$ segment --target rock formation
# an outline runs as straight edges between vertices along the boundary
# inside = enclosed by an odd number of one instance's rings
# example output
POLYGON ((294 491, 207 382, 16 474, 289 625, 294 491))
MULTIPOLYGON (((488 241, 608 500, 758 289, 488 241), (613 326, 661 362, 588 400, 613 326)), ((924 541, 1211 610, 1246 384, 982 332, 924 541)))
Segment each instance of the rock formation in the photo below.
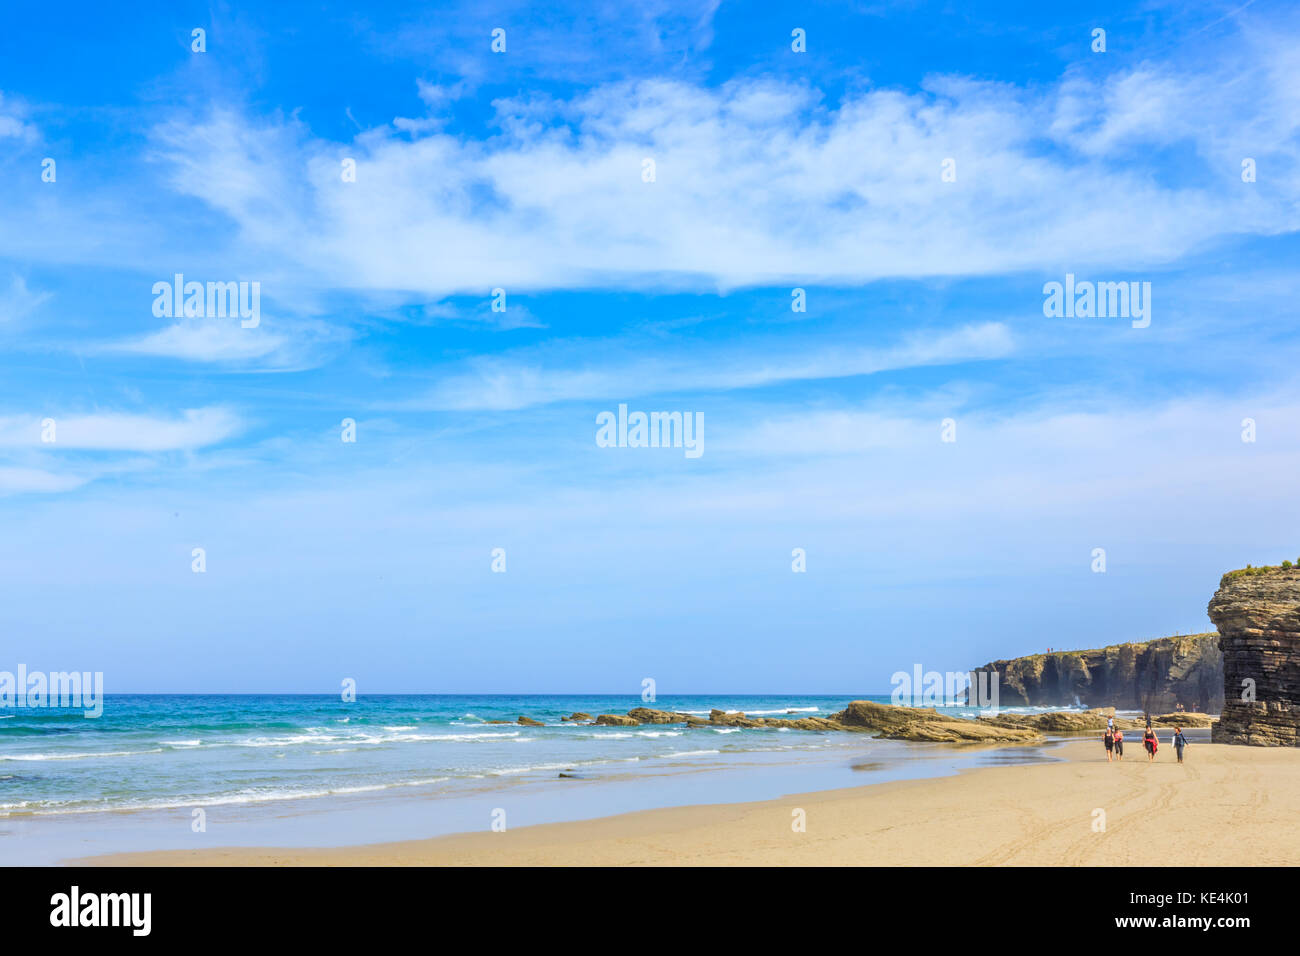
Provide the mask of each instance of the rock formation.
POLYGON ((1187 712, 1176 712, 1164 715, 1152 717, 1153 725, 1168 727, 1197 728, 1210 728, 1218 721, 1217 717, 1205 713, 1187 712))
POLYGON ((640 722, 634 718, 622 715, 606 714, 601 714, 595 718, 594 723, 598 725, 609 726, 639 726, 640 722))
POLYGON ((628 726, 674 724, 684 724, 689 728, 729 727, 829 731, 864 732, 887 738, 925 741, 986 743, 1035 741, 1041 738, 1039 732, 1031 727, 1006 726, 944 715, 931 708, 909 708, 867 701, 852 701, 843 710, 825 717, 800 717, 796 718, 752 717, 742 712, 727 712, 714 708, 707 719, 700 716, 641 707, 635 708, 626 715, 604 714, 597 716, 592 723, 605 726, 628 726))
POLYGON ((1213 739, 1218 742, 1271 746, 1300 746, 1300 568, 1252 568, 1226 573, 1208 607, 1209 616, 1218 629, 1224 660, 1224 702, 1222 717, 1213 730, 1213 739))
POLYGON ((1039 732, 1060 733, 1091 731, 1104 731, 1108 720, 1113 719, 1117 727, 1122 730, 1139 729, 1145 726, 1145 722, 1128 718, 1115 717, 1115 708, 1108 707, 1077 711, 1061 711, 1032 714, 1000 714, 996 716, 981 716, 980 721, 999 727, 1032 729, 1039 732))
MULTIPOLYGON (((1116 716, 1114 706, 1080 711, 1055 711, 1033 714, 1002 714, 990 717, 980 716, 980 720, 1002 727, 1023 727, 1046 733, 1064 733, 1102 731, 1106 728, 1108 719, 1112 719, 1117 728, 1123 730, 1142 730, 1145 726, 1145 719, 1116 716)), ((1203 728, 1211 727, 1217 719, 1209 714, 1184 711, 1152 716, 1151 720, 1154 726, 1164 727, 1203 728)))
MULTIPOLYGON (((709 717, 637 706, 626 715, 601 714, 593 718, 583 712, 560 718, 563 722, 620 727, 673 724, 684 724, 688 728, 728 727, 817 731, 864 732, 885 738, 920 741, 971 743, 1026 742, 1040 739, 1042 734, 1102 731, 1109 717, 1122 729, 1141 729, 1145 721, 1115 716, 1115 707, 1076 711, 1055 711, 1033 714, 1005 714, 967 719, 941 713, 933 708, 912 708, 861 700, 848 703, 844 710, 822 717, 805 716, 796 718, 752 717, 743 713, 711 709, 709 717)), ((1208 727, 1217 719, 1204 713, 1178 712, 1152 717, 1154 724, 1163 726, 1208 727)), ((542 722, 521 716, 516 723, 527 726, 546 726, 542 722)), ((488 724, 506 724, 510 721, 488 720, 488 724)))
POLYGON ((1219 713, 1224 697, 1223 658, 1219 649, 1218 633, 1167 637, 1141 643, 1119 644, 1091 650, 1053 652, 1014 659, 994 661, 980 670, 996 670, 999 675, 999 706, 1062 706, 1107 707, 1151 713, 1176 711, 1180 705, 1189 712, 1219 713))
POLYGON ((866 701, 853 701, 842 711, 832 715, 830 721, 840 725, 840 729, 871 731, 884 738, 920 741, 951 742, 1021 742, 1037 740, 1040 736, 1036 730, 1020 727, 1005 727, 982 721, 964 719, 940 714, 933 708, 911 708, 866 701))

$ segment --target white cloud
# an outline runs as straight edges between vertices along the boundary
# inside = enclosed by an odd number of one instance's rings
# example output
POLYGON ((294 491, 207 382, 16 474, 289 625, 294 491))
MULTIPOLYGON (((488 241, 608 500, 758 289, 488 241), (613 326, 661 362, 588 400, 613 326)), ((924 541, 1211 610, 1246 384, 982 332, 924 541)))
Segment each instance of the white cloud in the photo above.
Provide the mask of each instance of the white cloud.
POLYGON ((185 410, 178 419, 125 413, 99 413, 63 416, 56 413, 34 417, 13 416, 0 418, 0 447, 31 448, 55 451, 67 449, 80 450, 153 452, 196 449, 217 444, 239 433, 243 423, 232 411, 218 406, 185 410), (41 437, 46 427, 41 423, 48 418, 54 421, 54 442, 44 442, 41 437))
POLYGON ((262 328, 243 329, 238 320, 183 320, 160 331, 132 340, 103 346, 101 350, 143 355, 168 357, 197 362, 225 362, 246 361, 266 358, 284 347, 288 343, 286 337, 268 332, 262 328))
POLYGON ((57 493, 73 490, 85 483, 87 479, 81 476, 57 474, 42 469, 0 466, 0 495, 31 493, 57 493))
POLYGON ((24 278, 18 275, 13 275, 7 292, 0 292, 0 325, 18 321, 28 315, 51 297, 49 292, 35 292, 29 289, 24 278))
POLYGON ((12 104, 6 105, 3 93, 0 91, 0 138, 11 138, 32 141, 37 138, 37 129, 31 124, 24 121, 22 111, 12 104))
POLYGON ((888 370, 998 358, 1013 350, 1012 335, 1002 323, 986 323, 943 333, 915 334, 888 348, 856 348, 843 345, 799 348, 783 344, 778 354, 736 348, 681 350, 662 355, 655 343, 579 343, 566 347, 561 356, 553 349, 522 351, 499 357, 472 359, 465 370, 450 374, 428 393, 406 405, 418 408, 466 410, 507 410, 564 401, 621 398, 669 392, 722 391, 763 386, 793 381, 850 377, 888 370), (574 356, 590 356, 599 351, 607 354, 574 365, 574 356))
MULTIPOLYGON (((1261 537, 1274 522, 1287 528, 1298 516, 1291 477, 1300 467, 1300 411, 1292 388, 1275 393, 1168 400, 1145 406, 1096 402, 1077 412, 1060 394, 997 414, 954 406, 942 411, 931 401, 781 414, 733 426, 715 417, 710 423, 704 461, 710 470, 688 470, 676 461, 651 472, 629 466, 630 456, 592 456, 572 513, 555 520, 574 520, 586 510, 597 523, 629 501, 655 520, 693 519, 710 525, 752 521, 761 524, 776 514, 794 523, 852 527, 864 522, 893 540, 902 535, 963 538, 977 550, 976 532, 996 534, 989 547, 1010 539, 1029 549, 1055 548, 1058 544, 1039 522, 1094 528, 1100 543, 1137 533, 1134 523, 1155 540, 1193 540, 1203 533, 1205 548, 1242 535, 1261 537), (1258 423, 1258 441, 1243 443, 1241 421, 1249 416, 1258 423), (941 441, 941 418, 956 419, 956 442, 941 441)), ((559 500, 552 489, 544 500, 559 500)))
POLYGON ((930 77, 920 93, 871 88, 827 109, 809 86, 771 79, 743 79, 715 89, 662 80, 603 86, 568 101, 497 101, 503 135, 480 143, 439 132, 412 139, 415 127, 372 129, 350 144, 323 142, 299 124, 253 125, 231 111, 165 125, 154 133, 160 152, 172 165, 175 187, 230 215, 253 250, 267 250, 333 286, 433 295, 563 287, 677 284, 724 288, 789 282, 863 282, 890 276, 915 277, 1107 266, 1130 268, 1166 263, 1215 238, 1242 232, 1271 233, 1299 228, 1296 123, 1265 120, 1293 99, 1286 46, 1257 40, 1232 46, 1198 78, 1167 64, 1145 63, 1095 82, 1072 77, 1039 91, 952 77, 930 77), (1144 164, 1113 162, 1138 149, 1179 151, 1190 163, 1171 186, 1144 164), (1241 189, 1237 153, 1267 153, 1271 191, 1241 189), (341 182, 340 158, 358 159, 357 182, 341 182), (957 182, 941 182, 941 161, 956 159, 957 182), (656 162, 656 182, 642 182, 642 159, 656 162))

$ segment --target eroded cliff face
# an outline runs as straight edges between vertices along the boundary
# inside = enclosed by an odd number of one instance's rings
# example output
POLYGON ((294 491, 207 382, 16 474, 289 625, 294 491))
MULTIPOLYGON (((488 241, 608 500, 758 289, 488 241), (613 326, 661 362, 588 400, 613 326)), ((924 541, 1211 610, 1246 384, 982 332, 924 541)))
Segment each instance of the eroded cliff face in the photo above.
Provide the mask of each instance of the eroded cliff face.
POLYGON ((1224 659, 1224 705, 1221 719, 1213 732, 1214 741, 1267 746, 1300 746, 1300 569, 1274 568, 1231 572, 1224 576, 1207 610, 1218 630, 1224 659))
POLYGON ((1220 713, 1224 698, 1223 658, 1219 650, 1217 632, 1169 637, 1138 643, 1119 644, 1092 650, 1054 652, 1009 660, 996 661, 984 666, 999 673, 999 704, 1003 707, 1019 705, 1109 707, 1153 714, 1176 711, 1180 704, 1184 710, 1220 713))

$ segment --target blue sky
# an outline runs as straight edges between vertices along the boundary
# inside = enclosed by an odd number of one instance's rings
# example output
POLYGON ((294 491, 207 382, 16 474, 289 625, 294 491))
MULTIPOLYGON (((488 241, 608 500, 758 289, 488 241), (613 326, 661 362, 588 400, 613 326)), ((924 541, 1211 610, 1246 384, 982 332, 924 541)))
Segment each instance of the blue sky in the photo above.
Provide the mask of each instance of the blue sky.
POLYGON ((866 4, 447 4, 135 4, 129 17, 89 4, 5 9, 0 65, 0 650, 32 669, 104 671, 109 691, 332 691, 348 676, 365 692, 638 692, 646 676, 663 692, 885 692, 894 670, 963 669, 1000 657, 1209 629, 1204 608, 1224 569, 1300 557, 1296 299, 1300 209, 1300 14, 1285 3, 1196 5, 866 4), (705 452, 596 446, 596 415, 619 406, 703 414, 705 452), (1151 320, 1045 317, 1043 285, 1065 278, 1151 283, 1151 320), (259 282, 261 321, 155 315, 153 285, 180 272, 189 280, 259 282), (491 572, 491 549, 506 549, 507 572, 491 572), (791 572, 792 548, 807 552, 807 573, 791 572), (206 549, 207 572, 191 572, 193 548, 206 549), (342 419, 357 421, 357 442, 341 441, 342 419), (807 52, 791 51, 793 29, 806 30, 807 52), (1093 573, 1093 548, 1106 549, 1106 573, 1093 573))

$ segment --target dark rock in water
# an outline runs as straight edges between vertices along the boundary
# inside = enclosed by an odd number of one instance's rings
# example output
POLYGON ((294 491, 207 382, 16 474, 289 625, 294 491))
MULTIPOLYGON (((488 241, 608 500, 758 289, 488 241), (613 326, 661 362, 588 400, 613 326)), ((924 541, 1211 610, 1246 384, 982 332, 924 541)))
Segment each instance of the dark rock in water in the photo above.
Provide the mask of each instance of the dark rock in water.
POLYGON ((576 712, 569 716, 560 718, 564 722, 570 722, 589 721, 593 719, 592 715, 581 712, 576 712))
POLYGON ((1186 711, 1216 713, 1222 709, 1224 696, 1223 661, 1217 633, 1167 637, 1145 642, 1114 645, 1098 649, 1055 652, 990 663, 979 669, 998 672, 998 706, 1060 706, 1109 707, 1153 713, 1175 712, 1181 705, 1186 711))
POLYGON ((728 713, 713 708, 710 713, 710 723, 721 726, 748 728, 754 728, 764 726, 763 719, 747 717, 744 712, 728 713))
POLYGON ((546 726, 541 722, 522 715, 518 717, 517 724, 524 726, 546 726))
POLYGON ((574 773, 560 772, 558 775, 559 778, 570 779, 586 779, 580 775, 574 773))
POLYGON ((768 726, 787 726, 793 729, 818 731, 839 730, 846 729, 832 719, 819 717, 805 717, 789 721, 779 721, 775 720, 768 722, 768 726))
POLYGON ((693 716, 681 713, 662 711, 643 707, 639 707, 629 711, 627 716, 632 718, 643 724, 662 724, 689 723, 693 716))
POLYGON ((505 724, 512 724, 513 722, 506 720, 498 720, 494 719, 485 721, 485 723, 498 725, 505 724))
POLYGON ((1251 568, 1225 574, 1207 610, 1219 631, 1224 660, 1224 701, 1222 716, 1211 732, 1214 742, 1268 746, 1300 746, 1300 568, 1251 568))
POLYGON ((634 718, 622 715, 606 714, 600 714, 595 720, 596 725, 611 726, 639 726, 639 722, 634 718))

